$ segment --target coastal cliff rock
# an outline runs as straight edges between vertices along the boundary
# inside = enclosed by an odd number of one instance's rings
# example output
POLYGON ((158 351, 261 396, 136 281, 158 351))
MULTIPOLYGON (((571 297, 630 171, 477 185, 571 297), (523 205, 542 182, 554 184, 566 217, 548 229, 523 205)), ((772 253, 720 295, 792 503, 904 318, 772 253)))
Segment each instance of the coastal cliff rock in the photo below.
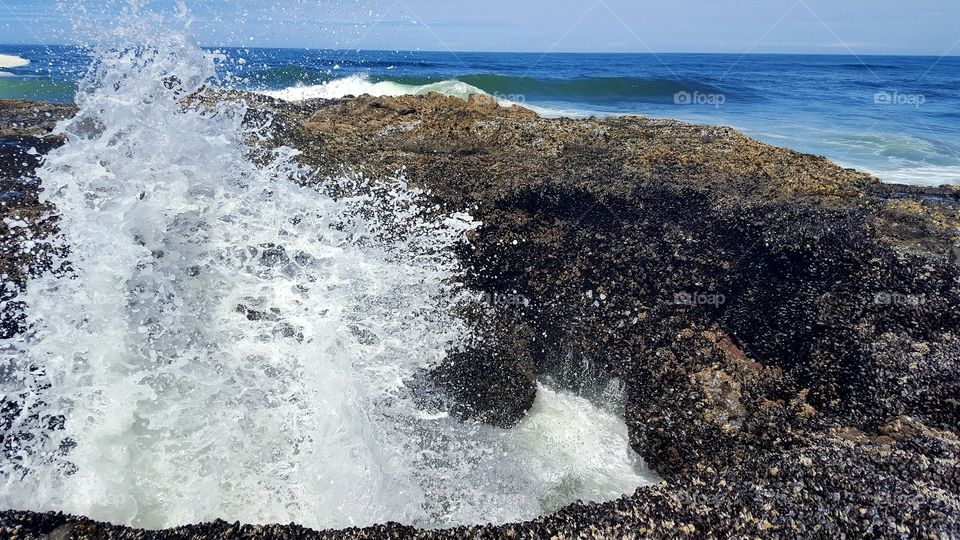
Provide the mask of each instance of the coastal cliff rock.
POLYGON ((519 107, 504 108, 479 97, 466 102, 443 96, 347 99, 290 104, 246 94, 252 115, 274 115, 275 141, 303 150, 302 160, 326 175, 361 172, 370 177, 404 175, 449 211, 468 211, 483 224, 462 252, 468 288, 493 296, 525 299, 489 326, 489 339, 503 346, 462 352, 425 379, 449 392, 449 408, 463 417, 509 426, 528 410, 536 377, 553 373, 555 358, 574 354, 594 368, 624 381, 629 391, 625 411, 632 446, 665 481, 604 504, 578 504, 526 523, 423 532, 393 524, 359 530, 314 532, 293 526, 253 527, 221 522, 147 534, 62 515, 10 512, 0 515, 0 535, 30 539, 68 525, 74 538, 319 538, 784 537, 958 537, 960 524, 960 189, 887 185, 866 174, 837 167, 825 159, 764 145, 730 129, 643 118, 548 120, 519 107), (472 386, 456 385, 468 375, 472 386))

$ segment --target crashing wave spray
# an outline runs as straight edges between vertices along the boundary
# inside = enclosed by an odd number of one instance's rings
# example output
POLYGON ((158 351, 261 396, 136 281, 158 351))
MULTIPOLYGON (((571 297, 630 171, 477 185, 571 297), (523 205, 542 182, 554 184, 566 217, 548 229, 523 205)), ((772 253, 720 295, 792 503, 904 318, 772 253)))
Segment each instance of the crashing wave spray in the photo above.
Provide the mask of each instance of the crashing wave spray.
MULTIPOLYGON (((39 172, 46 198, 56 206, 61 233, 47 242, 67 249, 62 278, 51 274, 32 280, 24 294, 29 332, 0 344, 4 463, 0 467, 0 502, 4 507, 65 511, 150 529, 218 518, 258 523, 295 521, 313 527, 343 527, 395 520, 425 526, 528 518, 578 497, 610 497, 643 483, 625 443, 625 428, 598 434, 596 417, 582 418, 579 431, 556 419, 568 402, 546 390, 536 408, 542 412, 513 433, 425 415, 406 396, 403 382, 418 369, 438 363, 468 330, 451 314, 458 299, 458 266, 450 248, 475 224, 465 215, 435 216, 402 181, 379 182, 366 192, 343 179, 307 188, 309 172, 295 163, 296 152, 285 147, 254 160, 244 141, 259 134, 244 127, 245 107, 237 103, 203 104, 202 87, 213 79, 217 58, 201 51, 184 34, 163 30, 165 20, 138 12, 102 47, 77 97, 80 113, 58 128, 68 142, 49 156, 39 172), (617 450, 598 454, 599 468, 582 451, 559 453, 543 444, 582 449, 586 438, 617 450), (573 462, 590 476, 573 476, 566 467, 573 462), (556 438, 539 439, 540 432, 552 429, 556 438)), ((589 404, 571 403, 582 414, 589 404)))
MULTIPOLYGON (((78 97, 79 115, 60 129, 70 138, 66 146, 50 155, 40 173, 47 198, 59 208, 62 241, 71 249, 69 279, 47 276, 32 282, 26 295, 31 332, 19 343, 7 343, 4 361, 16 373, 3 390, 25 401, 11 431, 27 441, 29 432, 65 417, 63 429, 32 434, 47 439, 42 449, 33 444, 14 455, 22 471, 7 471, 4 499, 18 506, 61 508, 118 521, 150 526, 220 515, 284 521, 329 508, 331 522, 343 522, 340 516, 378 519, 374 509, 395 507, 383 497, 401 497, 402 488, 373 487, 405 473, 389 469, 403 466, 385 414, 406 375, 442 353, 459 328, 440 308, 456 268, 447 248, 470 224, 454 217, 441 224, 417 220, 416 193, 396 185, 387 203, 406 224, 407 236, 380 242, 382 222, 345 218, 366 202, 356 198, 339 201, 291 181, 303 176, 289 149, 278 150, 266 166, 254 166, 244 145, 243 106, 225 103, 209 111, 181 103, 214 75, 214 61, 178 34, 153 39, 150 46, 103 48, 78 97), (296 510, 296 500, 316 508, 296 510), (272 513, 249 515, 253 507, 272 513)), ((120 37, 160 36, 143 22, 120 37)))

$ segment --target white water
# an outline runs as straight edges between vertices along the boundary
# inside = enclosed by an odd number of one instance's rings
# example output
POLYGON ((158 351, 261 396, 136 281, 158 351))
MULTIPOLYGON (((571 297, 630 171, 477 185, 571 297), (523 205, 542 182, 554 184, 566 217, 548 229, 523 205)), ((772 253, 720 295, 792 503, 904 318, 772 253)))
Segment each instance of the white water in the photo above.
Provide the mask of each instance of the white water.
POLYGON ((302 101, 310 99, 334 99, 350 96, 358 96, 366 94, 373 96, 425 95, 432 92, 466 99, 473 94, 487 94, 480 89, 460 81, 452 80, 422 85, 411 85, 388 81, 373 82, 366 75, 351 75, 351 76, 335 79, 320 85, 302 85, 274 91, 265 91, 261 94, 287 101, 302 101))
POLYGON ((465 297, 455 286, 460 269, 450 249, 475 223, 466 215, 435 216, 403 182, 327 181, 319 189, 298 187, 310 174, 294 163, 295 150, 282 148, 258 166, 244 142, 262 134, 242 127, 243 105, 223 103, 211 112, 184 106, 182 100, 214 76, 215 58, 201 52, 184 34, 170 31, 170 22, 141 13, 117 27, 78 93, 79 115, 58 128, 69 140, 40 169, 45 198, 57 206, 63 234, 50 242, 69 246, 70 277, 44 276, 31 281, 25 294, 30 332, 0 344, 0 391, 5 402, 15 404, 0 476, 0 507, 64 511, 152 529, 219 518, 256 523, 293 522, 318 528, 364 525, 391 520, 424 526, 529 519, 577 499, 605 500, 652 480, 628 446, 624 421, 583 399, 542 388, 532 415, 513 431, 466 424, 420 412, 405 393, 403 381, 418 369, 438 362, 468 331, 450 308, 465 297), (361 194, 337 200, 326 194, 344 187, 361 194))
POLYGON ((12 55, 0 54, 0 68, 5 68, 9 69, 23 67, 29 65, 30 61, 21 57, 12 55))

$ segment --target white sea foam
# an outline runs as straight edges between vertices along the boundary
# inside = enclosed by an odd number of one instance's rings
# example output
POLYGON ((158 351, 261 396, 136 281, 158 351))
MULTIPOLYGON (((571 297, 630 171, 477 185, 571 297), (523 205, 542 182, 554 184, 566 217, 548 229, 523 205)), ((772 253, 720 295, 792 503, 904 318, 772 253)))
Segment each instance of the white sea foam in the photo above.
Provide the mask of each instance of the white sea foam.
POLYGON ((30 61, 19 56, 0 54, 0 68, 12 69, 26 66, 30 64, 30 61))
POLYGON ((68 247, 69 277, 46 275, 32 280, 23 295, 29 332, 0 343, 0 390, 8 423, 0 463, 0 507, 71 512, 113 522, 155 528, 220 518, 258 523, 293 521, 317 528, 363 525, 392 520, 425 526, 526 519, 579 498, 599 500, 627 492, 650 479, 628 446, 624 421, 578 397, 542 388, 532 415, 514 431, 464 424, 442 415, 425 415, 408 398, 403 381, 419 369, 440 361, 468 332, 451 308, 463 298, 456 284, 461 271, 451 249, 475 224, 468 215, 436 215, 401 179, 376 182, 342 178, 304 188, 315 180, 295 162, 296 151, 286 147, 254 161, 244 141, 260 134, 243 126, 244 106, 224 103, 211 111, 184 106, 182 100, 214 76, 215 57, 207 55, 165 22, 141 13, 116 26, 77 95, 79 115, 57 127, 68 142, 48 156, 38 174, 44 185, 43 197, 57 206, 62 237, 33 240, 68 247))
POLYGON ((960 165, 952 166, 926 166, 904 167, 892 169, 873 167, 869 165, 858 167, 886 182, 929 186, 954 185, 960 185, 960 165))
MULTIPOLYGON (((614 116, 612 113, 599 111, 581 110, 553 106, 535 105, 528 103, 523 103, 522 106, 533 111, 543 118, 557 119, 557 118, 580 119, 592 117, 614 116)), ((514 103, 508 101, 499 103, 504 106, 509 106, 514 103)))
POLYGON ((904 133, 900 134, 865 134, 857 135, 828 133, 821 144, 835 147, 838 154, 842 151, 842 159, 838 161, 842 166, 862 170, 876 176, 886 182, 934 186, 949 184, 955 185, 960 184, 960 156, 955 148, 938 139, 927 139, 904 133))
POLYGON ((767 143, 827 156, 839 166, 869 173, 885 182, 927 186, 960 185, 960 157, 956 148, 935 137, 931 140, 904 133, 851 133, 830 129, 819 129, 801 125, 784 126, 790 134, 768 130, 754 130, 741 126, 732 126, 767 143))
POLYGON ((398 515, 412 520, 421 493, 393 478, 409 479, 413 468, 402 425, 389 422, 389 414, 403 414, 399 382, 421 364, 436 361, 462 328, 439 308, 449 297, 456 264, 445 250, 470 224, 456 216, 443 223, 417 222, 416 194, 397 182, 387 191, 387 216, 404 216, 410 234, 382 242, 385 223, 349 217, 366 203, 361 199, 335 199, 293 182, 305 174, 293 162, 293 150, 279 150, 267 166, 256 167, 245 154, 242 106, 224 106, 214 112, 182 111, 178 100, 213 76, 213 60, 175 34, 142 49, 104 52, 78 101, 82 112, 60 130, 70 136, 67 145, 49 156, 39 175, 62 217, 63 240, 71 249, 72 279, 42 278, 32 282, 26 295, 31 333, 20 342, 5 344, 4 365, 13 366, 16 376, 4 382, 4 395, 19 395, 25 404, 11 431, 40 437, 13 457, 29 471, 22 481, 9 469, 3 502, 30 509, 65 509, 113 521, 151 527, 230 515, 253 521, 287 521, 312 517, 341 525, 398 515), (31 424, 33 413, 44 419, 65 417, 64 429, 52 431, 31 424), (58 457, 57 448, 72 448, 58 457))
POLYGON ((591 501, 613 500, 623 494, 632 493, 637 487, 650 484, 654 477, 630 448, 627 427, 621 417, 581 397, 540 385, 536 402, 530 413, 510 435, 514 448, 524 448, 541 458, 528 464, 537 469, 526 472, 544 485, 542 491, 547 510, 557 509, 575 498, 591 501))
POLYGON ((311 99, 335 99, 347 96, 358 96, 362 95, 383 96, 424 95, 433 92, 466 99, 473 94, 485 94, 482 90, 463 82, 452 80, 422 85, 410 85, 389 81, 372 82, 368 76, 358 74, 336 79, 320 85, 302 86, 297 86, 275 91, 264 91, 262 94, 287 101, 301 101, 311 99))

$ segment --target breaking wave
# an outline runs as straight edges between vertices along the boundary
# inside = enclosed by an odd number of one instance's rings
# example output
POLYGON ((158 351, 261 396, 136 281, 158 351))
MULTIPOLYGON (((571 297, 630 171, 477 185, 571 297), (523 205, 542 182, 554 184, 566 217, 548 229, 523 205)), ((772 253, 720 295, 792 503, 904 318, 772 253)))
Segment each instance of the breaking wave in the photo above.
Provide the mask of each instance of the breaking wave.
POLYGON ((279 90, 261 92, 266 95, 288 101, 301 101, 311 99, 331 99, 368 94, 374 96, 424 95, 433 92, 466 99, 473 94, 484 94, 483 90, 460 81, 452 80, 421 84, 406 84, 389 80, 373 81, 366 75, 352 75, 316 85, 299 85, 279 90))
POLYGON ((0 54, 0 68, 9 69, 17 68, 26 66, 30 64, 30 61, 19 56, 13 55, 0 54))
MULTIPOLYGON (((719 93, 720 89, 692 81, 622 77, 567 79, 543 79, 497 75, 466 75, 451 79, 434 79, 419 77, 372 77, 366 74, 358 74, 327 80, 314 84, 303 84, 304 71, 299 69, 279 71, 274 70, 262 79, 274 85, 282 84, 282 78, 290 77, 290 86, 277 90, 266 90, 261 93, 291 102, 319 98, 332 99, 366 94, 378 96, 422 95, 432 92, 464 98, 472 94, 486 94, 507 102, 539 101, 544 102, 585 102, 598 104, 624 102, 671 102, 677 92, 719 93)), ((253 75, 252 80, 261 81, 260 75, 253 75)))

